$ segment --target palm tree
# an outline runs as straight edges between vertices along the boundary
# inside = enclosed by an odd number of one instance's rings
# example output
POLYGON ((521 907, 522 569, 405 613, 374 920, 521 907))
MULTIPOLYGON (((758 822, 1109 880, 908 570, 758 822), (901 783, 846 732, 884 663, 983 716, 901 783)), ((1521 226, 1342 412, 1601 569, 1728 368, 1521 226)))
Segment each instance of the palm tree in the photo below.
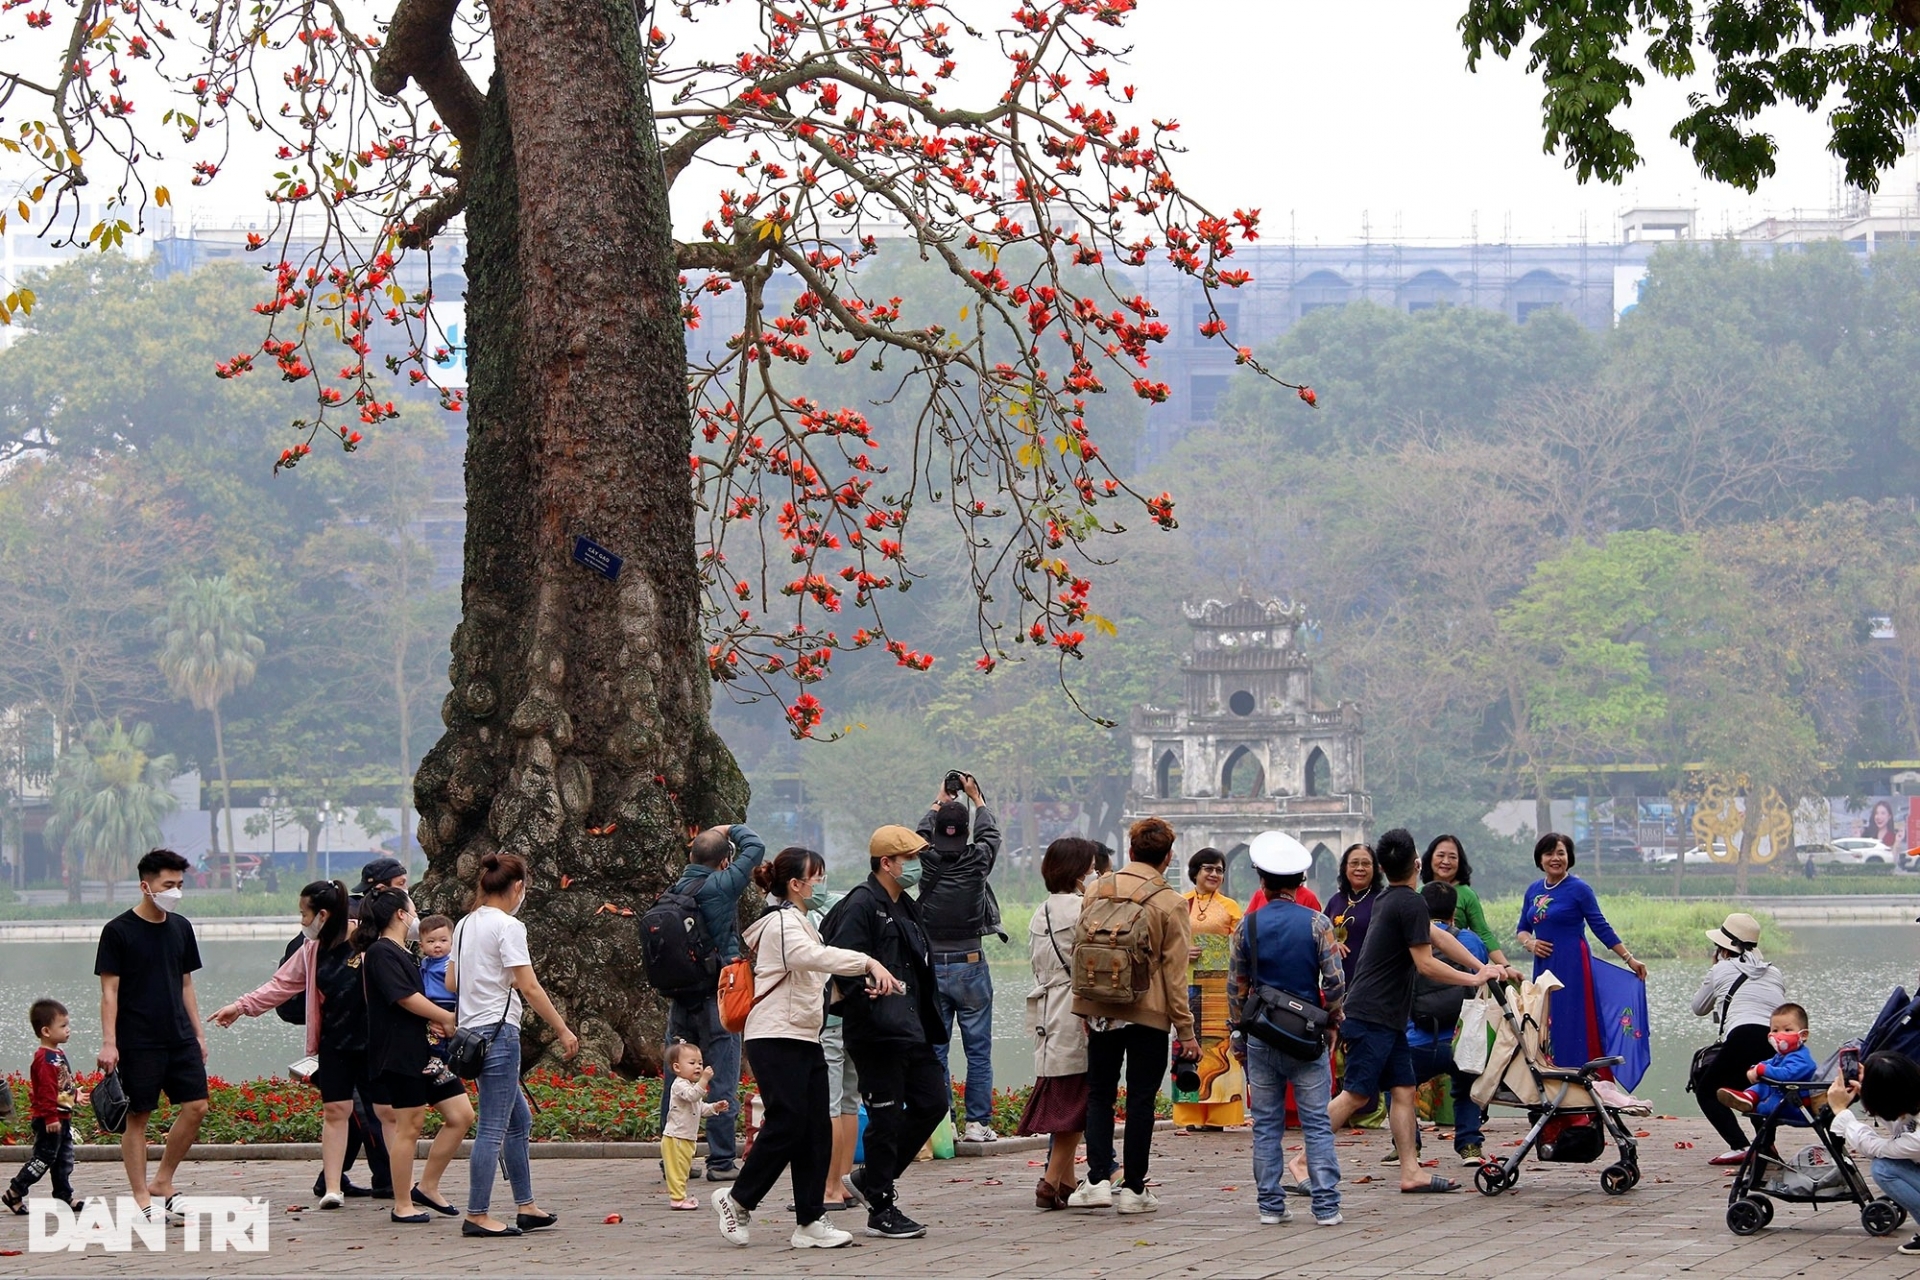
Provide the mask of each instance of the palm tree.
POLYGON ((83 873, 91 869, 106 881, 108 904, 112 904, 114 880, 127 874, 134 860, 161 841, 160 821, 177 808, 177 799, 166 789, 177 768, 173 755, 151 755, 153 728, 142 722, 127 728, 117 719, 110 724, 95 721, 81 740, 60 757, 52 787, 52 810, 46 824, 46 839, 60 847, 68 866, 70 900, 79 902, 83 873))
POLYGON ((173 596, 166 616, 155 623, 164 644, 157 661, 175 696, 188 699, 196 709, 211 713, 226 829, 228 877, 232 891, 237 894, 237 858, 230 787, 225 757, 220 705, 226 696, 252 682, 265 643, 251 632, 255 611, 252 600, 225 575, 210 578, 185 580, 173 596))

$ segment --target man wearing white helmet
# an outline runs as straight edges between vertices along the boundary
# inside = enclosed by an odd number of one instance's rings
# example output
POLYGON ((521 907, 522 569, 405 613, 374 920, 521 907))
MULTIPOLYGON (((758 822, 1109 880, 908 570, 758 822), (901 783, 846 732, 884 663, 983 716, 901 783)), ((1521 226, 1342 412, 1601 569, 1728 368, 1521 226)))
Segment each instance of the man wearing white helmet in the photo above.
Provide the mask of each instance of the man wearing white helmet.
POLYGON ((1246 1069, 1252 1114, 1253 1164, 1261 1224, 1277 1225, 1292 1221, 1284 1190, 1286 1088, 1291 1082, 1306 1149, 1311 1207, 1317 1225, 1341 1224, 1338 1164, 1329 1116, 1331 1073, 1324 1031, 1337 1026, 1345 993, 1343 969, 1329 918, 1294 901, 1311 865, 1311 853, 1292 836, 1270 830, 1254 838, 1249 853, 1269 901, 1257 911, 1249 911, 1234 934, 1230 958, 1229 1011, 1235 1053, 1246 1069))

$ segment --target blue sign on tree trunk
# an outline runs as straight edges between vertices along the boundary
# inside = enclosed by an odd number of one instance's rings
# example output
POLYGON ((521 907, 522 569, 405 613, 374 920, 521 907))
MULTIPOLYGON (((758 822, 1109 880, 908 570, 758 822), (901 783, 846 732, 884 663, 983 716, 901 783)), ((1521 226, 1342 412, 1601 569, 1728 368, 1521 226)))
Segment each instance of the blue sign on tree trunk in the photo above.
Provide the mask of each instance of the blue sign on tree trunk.
POLYGON ((585 536, 576 536, 573 543, 572 557, 574 561, 601 575, 610 581, 616 581, 623 563, 623 558, 585 536))

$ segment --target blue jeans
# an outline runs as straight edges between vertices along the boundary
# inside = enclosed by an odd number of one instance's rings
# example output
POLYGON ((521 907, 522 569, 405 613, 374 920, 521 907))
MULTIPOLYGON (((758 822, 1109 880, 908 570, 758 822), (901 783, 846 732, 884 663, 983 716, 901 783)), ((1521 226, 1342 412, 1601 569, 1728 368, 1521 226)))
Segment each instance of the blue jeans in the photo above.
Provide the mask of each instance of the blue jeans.
POLYGON ((948 1059, 953 1024, 957 1016, 968 1068, 965 1084, 965 1121, 990 1124, 992 1116, 992 1064, 991 1060, 993 991, 988 963, 983 959, 969 963, 939 963, 934 966, 937 1010, 945 1033, 933 1047, 943 1070, 948 1070, 948 1089, 951 1096, 951 1076, 948 1059))
POLYGON ((496 1168, 503 1165, 517 1206, 533 1202, 529 1151, 531 1115, 520 1081, 521 1046, 518 1026, 503 1025, 494 1037, 478 1080, 478 1114, 469 1161, 469 1190, 466 1212, 475 1217, 488 1213, 496 1168))
POLYGON ((1875 1158, 1870 1165, 1871 1176, 1883 1193, 1907 1211, 1911 1218, 1920 1220, 1920 1163, 1901 1159, 1875 1158))
POLYGON ((1456 1068, 1453 1059, 1453 1038, 1449 1036, 1431 1044, 1410 1046, 1416 1078, 1422 1083, 1440 1076, 1450 1076, 1451 1082, 1456 1152, 1470 1146, 1483 1145, 1484 1139, 1481 1129, 1483 1111, 1471 1098, 1471 1088, 1477 1076, 1456 1068))
MULTIPOLYGON (((678 1001, 670 1001, 667 1022, 667 1044, 682 1041, 699 1045, 705 1065, 713 1070, 706 1101, 727 1101, 729 1110, 704 1119, 708 1153, 705 1166, 709 1171, 734 1168, 736 1161, 736 1119, 741 1059, 741 1038, 722 1027, 716 997, 707 997, 703 1004, 685 1005, 678 1001)), ((668 1089, 661 1088, 660 1122, 664 1129, 669 1099, 668 1089)))
POLYGON ((1287 1083, 1291 1082, 1305 1145, 1312 1212, 1316 1218, 1328 1218, 1340 1212, 1340 1172, 1328 1110, 1331 1090, 1331 1068, 1325 1052, 1312 1061, 1296 1058, 1249 1038, 1245 1065, 1252 1125, 1253 1168, 1260 1212, 1281 1213, 1286 1209, 1284 1184, 1286 1165, 1284 1144, 1287 1083))

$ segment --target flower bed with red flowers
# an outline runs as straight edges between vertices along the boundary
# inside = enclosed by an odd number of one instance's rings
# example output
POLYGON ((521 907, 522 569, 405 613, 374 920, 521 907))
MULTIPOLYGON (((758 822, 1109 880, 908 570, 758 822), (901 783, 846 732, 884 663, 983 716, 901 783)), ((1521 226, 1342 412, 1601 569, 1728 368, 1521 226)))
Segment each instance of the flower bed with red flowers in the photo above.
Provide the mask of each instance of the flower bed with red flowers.
MULTIPOLYGON (((535 1109, 532 1137, 537 1141, 644 1141, 658 1138, 659 1081, 633 1081, 589 1068, 571 1076, 544 1070, 529 1072, 524 1082, 535 1109)), ((262 1144, 319 1142, 323 1108, 316 1088, 276 1077, 233 1083, 214 1077, 209 1079, 210 1105, 198 1139, 204 1143, 262 1144)), ((15 1113, 11 1121, 0 1123, 0 1146, 31 1145, 28 1117, 29 1085, 24 1075, 10 1074, 4 1079, 14 1096, 15 1113)), ((90 1108, 82 1106, 75 1111, 76 1136, 81 1142, 113 1144, 118 1137, 98 1131, 90 1108)), ((150 1127, 155 1135, 163 1134, 172 1120, 173 1106, 163 1102, 150 1127)), ((429 1109, 424 1130, 429 1136, 438 1130, 439 1115, 429 1109)), ((89 1088, 100 1079, 98 1072, 77 1075, 82 1088, 89 1088)))
MULTIPOLYGON (((522 1080, 534 1110, 532 1134, 534 1141, 622 1142, 658 1140, 660 1081, 635 1081, 590 1067, 571 1074, 542 1069, 530 1070, 522 1080)), ((232 1144, 310 1143, 320 1141, 322 1105, 316 1088, 276 1077, 233 1083, 211 1076, 209 1110, 198 1137, 200 1142, 232 1144)), ((0 1123, 0 1146, 30 1145, 28 1081, 22 1074, 8 1074, 4 1080, 14 1096, 15 1113, 11 1121, 0 1123)), ((1032 1089, 1024 1087, 995 1089, 992 1127, 1003 1136, 1013 1135, 1032 1089)), ((117 1136, 99 1133, 90 1108, 82 1106, 75 1113, 76 1137, 84 1143, 114 1144, 117 1136)), ((150 1127, 157 1139, 170 1125, 174 1108, 163 1102, 150 1127)), ((437 1132, 440 1117, 430 1109, 425 1124, 426 1136, 437 1132)), ((77 1075, 82 1088, 89 1088, 100 1079, 98 1072, 77 1075)), ((742 1090, 741 1112, 750 1105, 753 1090, 749 1081, 742 1090)), ((1165 1095, 1157 1099, 1158 1115, 1171 1113, 1165 1095)), ((961 1086, 956 1085, 956 1118, 960 1113, 961 1086)), ((1124 1108, 1124 1093, 1116 1106, 1124 1108)))

